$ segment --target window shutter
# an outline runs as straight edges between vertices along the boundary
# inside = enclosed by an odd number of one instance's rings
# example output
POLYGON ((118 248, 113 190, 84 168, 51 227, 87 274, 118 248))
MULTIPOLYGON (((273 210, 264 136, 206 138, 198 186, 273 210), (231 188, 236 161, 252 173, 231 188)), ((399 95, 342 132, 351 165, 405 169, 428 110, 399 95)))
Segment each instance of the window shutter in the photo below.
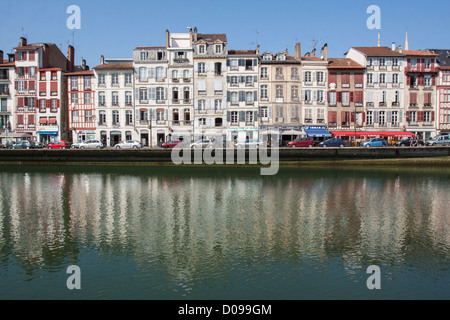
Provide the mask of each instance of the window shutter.
POLYGON ((406 76, 406 81, 407 79, 406 83, 409 87, 411 83, 411 78, 408 76, 406 76))
POLYGON ((354 102, 354 92, 350 92, 349 95, 349 102, 354 102))
POLYGON ((342 92, 337 92, 336 97, 337 95, 337 102, 341 103, 342 101, 342 92))
POLYGON ((434 122, 435 120, 435 112, 433 111, 431 111, 431 121, 434 122))
POLYGON ((271 118, 272 118, 272 107, 270 104, 268 107, 268 117, 271 118))
POLYGON ((239 121, 241 122, 245 122, 245 111, 239 111, 239 121))
POLYGON ((406 122, 409 122, 410 120, 410 111, 406 111, 406 122))
POLYGON ((387 111, 387 123, 391 123, 392 121, 392 111, 387 111))
POLYGON ((230 123, 231 117, 231 112, 229 111, 227 111, 227 119, 226 117, 228 123, 229 121, 230 123))
POLYGON ((229 91, 227 91, 227 102, 230 102, 231 100, 231 92, 229 91))
POLYGON ((245 92, 243 91, 239 91, 239 101, 241 102, 245 101, 245 92))
POLYGON ((258 91, 254 91, 254 100, 255 102, 258 101, 258 91))

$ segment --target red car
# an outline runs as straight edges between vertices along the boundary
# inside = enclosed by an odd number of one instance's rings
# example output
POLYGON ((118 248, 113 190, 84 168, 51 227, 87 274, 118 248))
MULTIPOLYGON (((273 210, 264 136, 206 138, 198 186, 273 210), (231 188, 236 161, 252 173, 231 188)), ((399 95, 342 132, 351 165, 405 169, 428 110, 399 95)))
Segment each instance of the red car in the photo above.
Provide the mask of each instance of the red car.
POLYGON ((54 142, 47 145, 47 149, 70 149, 70 143, 66 141, 56 141, 58 142, 54 142))
POLYGON ((287 146, 290 148, 303 147, 312 147, 314 146, 314 142, 312 138, 299 138, 295 140, 290 142, 289 142, 287 146))
POLYGON ((182 142, 180 141, 169 141, 167 142, 162 144, 161 147, 164 148, 173 148, 182 142))

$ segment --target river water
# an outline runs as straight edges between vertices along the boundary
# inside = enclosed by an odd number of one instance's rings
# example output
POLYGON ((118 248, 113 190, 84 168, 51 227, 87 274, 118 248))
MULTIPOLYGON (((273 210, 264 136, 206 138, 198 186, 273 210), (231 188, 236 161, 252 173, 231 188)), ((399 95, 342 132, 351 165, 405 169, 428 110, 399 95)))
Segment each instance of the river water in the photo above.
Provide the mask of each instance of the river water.
POLYGON ((276 300, 321 299, 450 299, 450 169, 305 168, 281 168, 276 176, 261 176, 259 168, 217 167, 89 167, 3 166, 0 170, 0 299, 186 299, 272 299, 276 300), (380 289, 369 290, 367 286, 367 267, 378 265, 380 289), (66 271, 72 265, 78 266, 80 290, 68 290, 67 281, 71 274, 66 271))

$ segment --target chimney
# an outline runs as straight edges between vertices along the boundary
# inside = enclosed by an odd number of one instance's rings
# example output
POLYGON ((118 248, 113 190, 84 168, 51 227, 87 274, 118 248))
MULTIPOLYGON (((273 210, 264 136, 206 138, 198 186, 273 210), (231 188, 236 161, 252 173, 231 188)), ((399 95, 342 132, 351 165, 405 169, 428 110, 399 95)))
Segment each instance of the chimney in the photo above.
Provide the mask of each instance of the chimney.
POLYGON ((194 41, 196 42, 198 38, 197 37, 197 27, 194 27, 194 41))
POLYGON ((405 50, 409 50, 409 42, 408 37, 408 33, 406 30, 405 45, 405 50))
POLYGON ((402 53, 403 51, 402 45, 399 45, 396 50, 397 52, 402 53))
POLYGON ((380 47, 381 47, 381 37, 379 32, 378 35, 378 41, 377 46, 380 47))
POLYGON ((105 60, 103 55, 101 55, 101 60, 100 64, 102 65, 105 64, 105 60))
POLYGON ((2 50, 0 50, 0 64, 3 64, 3 56, 4 54, 2 50))
POLYGON ((286 48, 285 53, 287 57, 288 55, 288 48, 286 48))
POLYGON ((50 52, 49 51, 49 47, 47 43, 44 43, 43 46, 43 68, 48 68, 49 66, 49 56, 50 52))
POLYGON ((82 68, 83 70, 87 70, 86 67, 86 60, 84 59, 82 59, 82 68))
POLYGON ((74 70, 74 54, 75 56, 74 47, 70 45, 68 47, 68 64, 67 68, 68 72, 73 72, 74 70))
POLYGON ((326 61, 328 60, 328 46, 326 42, 322 48, 322 59, 326 61))
POLYGON ((312 53, 311 51, 311 56, 316 57, 316 48, 313 48, 312 53))
POLYGON ((395 51, 396 50, 396 46, 395 42, 392 42, 392 51, 395 51))
POLYGON ((259 55, 260 53, 260 45, 257 45, 257 47, 256 54, 259 55))
POLYGON ((296 42, 298 43, 295 46, 295 59, 300 60, 301 60, 301 46, 300 42, 296 42))
POLYGON ((166 29, 166 48, 169 48, 170 46, 170 34, 168 29, 166 29))
POLYGON ((192 28, 189 28, 189 38, 191 45, 193 41, 194 40, 192 28))
POLYGON ((27 46, 27 39, 23 37, 20 38, 19 46, 21 47, 23 46, 27 46))
POLYGON ((310 52, 307 52, 305 55, 305 57, 310 57, 310 52))

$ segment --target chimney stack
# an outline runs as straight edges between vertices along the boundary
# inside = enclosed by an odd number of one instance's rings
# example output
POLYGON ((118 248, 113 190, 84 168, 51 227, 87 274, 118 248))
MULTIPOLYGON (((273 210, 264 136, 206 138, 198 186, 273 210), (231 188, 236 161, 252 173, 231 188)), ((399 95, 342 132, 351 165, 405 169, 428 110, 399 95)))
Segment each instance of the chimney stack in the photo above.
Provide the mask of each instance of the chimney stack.
POLYGON ((166 29, 166 48, 169 48, 170 46, 170 34, 168 29, 166 29))
POLYGON ((399 45, 396 50, 397 52, 402 53, 403 51, 402 45, 399 45))
POLYGON ((326 42, 322 48, 322 59, 326 61, 328 61, 328 46, 326 42))
POLYGON ((194 39, 193 32, 192 28, 189 28, 189 37, 190 43, 191 45, 194 39))
POLYGON ((396 50, 396 46, 395 42, 392 42, 392 51, 395 51, 396 50))
POLYGON ((68 64, 67 68, 68 72, 73 72, 74 70, 74 69, 75 51, 73 46, 69 45, 68 48, 68 64))
POLYGON ((27 46, 27 39, 25 37, 21 37, 20 40, 19 45, 20 47, 25 46, 27 46))
POLYGON ((0 64, 3 64, 3 56, 4 54, 2 50, 0 50, 0 64))
POLYGON ((316 48, 313 48, 312 53, 311 51, 311 56, 316 57, 316 48))
POLYGON ((298 43, 295 46, 295 59, 300 60, 301 60, 301 46, 300 42, 296 42, 298 43))
POLYGON ((82 59, 82 68, 83 70, 87 70, 86 65, 86 60, 84 59, 82 59))
POLYGON ((194 27, 194 40, 196 43, 198 38, 197 35, 197 27, 194 27))
POLYGON ((101 55, 101 60, 100 64, 102 65, 105 64, 105 60, 103 55, 101 55))

